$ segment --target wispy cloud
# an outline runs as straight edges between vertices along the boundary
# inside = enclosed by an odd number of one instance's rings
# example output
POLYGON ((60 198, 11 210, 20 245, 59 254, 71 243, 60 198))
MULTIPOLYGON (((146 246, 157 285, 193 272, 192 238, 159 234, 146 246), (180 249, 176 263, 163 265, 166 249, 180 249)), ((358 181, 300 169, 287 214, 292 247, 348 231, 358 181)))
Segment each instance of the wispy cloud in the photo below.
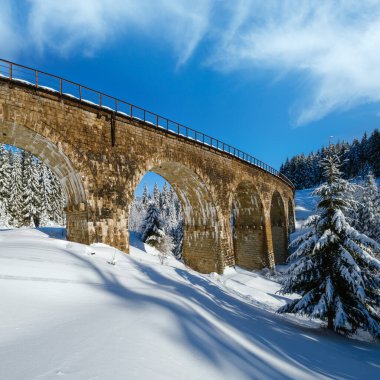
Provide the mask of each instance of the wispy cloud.
POLYGON ((203 44, 207 53, 201 60, 213 69, 227 72, 249 67, 253 70, 267 70, 276 77, 286 78, 288 73, 298 73, 303 85, 298 84, 299 98, 291 107, 291 116, 297 126, 318 120, 335 111, 344 111, 365 103, 380 101, 380 3, 376 0, 321 0, 317 1, 269 0, 238 0, 227 2, 216 0, 66 0, 26 0, 16 3, 26 15, 23 24, 18 20, 9 0, 0 0, 1 9, 0 20, 1 54, 13 55, 22 50, 32 49, 42 54, 48 50, 64 55, 79 54, 91 55, 110 41, 117 41, 122 48, 131 33, 139 33, 169 47, 175 57, 177 67, 185 64, 193 55, 199 45, 203 44))
POLYGON ((74 49, 81 48, 84 54, 91 54, 108 41, 118 39, 122 41, 131 33, 138 32, 143 33, 150 37, 169 44, 172 48, 177 58, 177 65, 185 63, 191 56, 208 27, 208 16, 210 9, 211 0, 192 0, 191 4, 186 0, 138 0, 115 0, 111 1, 101 0, 67 0, 63 1, 49 0, 29 0, 30 10, 28 27, 38 48, 42 51, 47 48, 57 50, 62 54, 68 54, 74 49))
POLYGON ((305 81, 302 98, 292 109, 297 125, 306 124, 322 118, 333 111, 349 109, 363 103, 380 101, 380 3, 375 1, 363 1, 359 2, 347 0, 341 1, 269 1, 240 1, 235 13, 243 16, 232 18, 222 39, 223 43, 215 45, 215 53, 208 61, 211 66, 226 70, 235 70, 248 65, 258 69, 270 69, 278 72, 297 71, 302 75, 305 81))
POLYGON ((12 8, 10 0, 0 0, 0 52, 8 57, 13 57, 16 53, 20 52, 23 47, 23 44, 19 34, 18 24, 15 20, 16 16, 12 8))

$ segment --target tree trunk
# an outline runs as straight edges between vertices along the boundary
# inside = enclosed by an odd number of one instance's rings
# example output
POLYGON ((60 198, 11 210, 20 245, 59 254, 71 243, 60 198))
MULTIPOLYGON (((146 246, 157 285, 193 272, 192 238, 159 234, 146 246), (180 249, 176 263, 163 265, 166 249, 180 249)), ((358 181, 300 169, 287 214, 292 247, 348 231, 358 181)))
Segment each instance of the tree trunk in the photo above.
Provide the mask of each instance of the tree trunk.
POLYGON ((333 315, 333 311, 330 307, 327 313, 328 324, 327 325, 328 329, 333 331, 334 330, 334 326, 333 324, 334 320, 333 315))

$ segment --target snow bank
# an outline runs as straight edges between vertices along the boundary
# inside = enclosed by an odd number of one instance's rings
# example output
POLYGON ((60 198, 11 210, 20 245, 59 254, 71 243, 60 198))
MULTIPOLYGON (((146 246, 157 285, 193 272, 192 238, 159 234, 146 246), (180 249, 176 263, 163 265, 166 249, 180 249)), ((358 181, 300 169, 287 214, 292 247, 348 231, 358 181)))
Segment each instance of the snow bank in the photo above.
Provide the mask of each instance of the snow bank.
POLYGON ((0 378, 9 380, 20 379, 51 379, 58 376, 68 379, 259 379, 377 378, 380 366, 380 349, 378 345, 348 340, 311 326, 301 326, 297 319, 289 320, 275 314, 273 310, 285 301, 276 294, 279 285, 261 275, 229 268, 223 276, 198 274, 174 259, 164 266, 158 264, 158 258, 141 243, 135 241, 129 256, 102 244, 88 246, 50 238, 42 231, 24 230, 0 231, 0 280, 1 298, 0 321, 0 378), (107 264, 115 255, 116 265, 107 264))

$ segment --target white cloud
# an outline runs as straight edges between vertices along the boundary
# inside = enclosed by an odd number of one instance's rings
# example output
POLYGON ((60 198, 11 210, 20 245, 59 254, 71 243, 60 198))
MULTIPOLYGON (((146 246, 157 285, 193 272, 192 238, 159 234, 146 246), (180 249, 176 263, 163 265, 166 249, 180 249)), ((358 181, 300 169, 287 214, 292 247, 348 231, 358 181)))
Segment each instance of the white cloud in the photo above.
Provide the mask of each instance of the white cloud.
POLYGON ((231 1, 207 0, 28 0, 19 3, 26 16, 25 26, 21 27, 9 0, 0 0, 1 7, 0 20, 1 54, 13 55, 22 50, 36 50, 41 53, 48 51, 66 55, 82 53, 89 56, 111 41, 116 41, 121 49, 127 48, 128 36, 134 33, 142 34, 156 43, 167 45, 175 56, 177 67, 185 64, 193 55, 199 45, 203 44, 204 62, 215 70, 230 71, 248 67, 252 70, 268 70, 276 78, 285 78, 289 72, 296 73, 300 79, 297 88, 299 98, 290 111, 296 125, 307 124, 322 118, 335 111, 344 111, 361 104, 380 101, 380 2, 376 0, 316 0, 237 0, 231 1))
POLYGON ((10 0, 0 0, 0 37, 1 41, 0 46, 0 53, 1 57, 9 59, 14 59, 15 55, 23 48, 23 44, 18 33, 18 26, 15 17, 15 15, 12 9, 10 0))
POLYGON ((304 79, 303 98, 292 109, 297 125, 302 125, 322 118, 333 111, 346 110, 363 103, 380 102, 380 3, 375 1, 321 1, 316 2, 308 1, 240 1, 234 14, 243 16, 232 18, 220 43, 215 45, 215 54, 207 61, 211 66, 226 70, 234 70, 251 65, 253 69, 269 69, 279 72, 298 71, 304 79))
POLYGON ((169 44, 174 49, 179 65, 184 64, 191 55, 206 31, 211 0, 192 0, 191 4, 186 0, 138 0, 66 0, 62 1, 50 0, 29 0, 30 7, 29 22, 29 30, 33 37, 34 42, 42 52, 46 48, 58 50, 61 54, 68 54, 75 48, 82 48, 84 53, 90 54, 110 40, 119 38, 123 41, 126 35, 135 31, 146 34, 150 37, 169 44))

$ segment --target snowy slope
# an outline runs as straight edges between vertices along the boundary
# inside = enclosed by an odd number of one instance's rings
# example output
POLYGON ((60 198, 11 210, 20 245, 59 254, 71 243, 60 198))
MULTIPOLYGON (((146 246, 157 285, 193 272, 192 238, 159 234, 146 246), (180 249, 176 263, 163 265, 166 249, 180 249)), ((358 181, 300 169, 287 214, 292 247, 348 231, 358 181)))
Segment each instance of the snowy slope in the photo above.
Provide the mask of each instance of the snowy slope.
POLYGON ((271 311, 286 300, 276 294, 279 285, 257 274, 241 271, 228 270, 224 276, 201 275, 172 260, 165 266, 160 265, 153 252, 146 252, 143 244, 135 240, 129 257, 105 245, 87 246, 49 238, 43 232, 32 230, 0 231, 0 379, 210 379, 278 379, 282 378, 305 379, 331 378, 376 379, 380 372, 380 345, 350 340, 331 334, 309 322, 276 315, 271 311), (116 253, 117 265, 109 265, 112 255, 116 253))
POLYGON ((295 193, 295 203, 296 225, 296 229, 299 229, 310 215, 314 214, 317 204, 317 197, 313 196, 312 193, 316 188, 310 188, 312 189, 297 190, 295 193))
MULTIPOLYGON (((297 190, 295 193, 295 204, 296 224, 296 228, 299 229, 310 215, 314 214, 317 205, 317 201, 318 201, 316 196, 312 196, 312 192, 316 189, 314 187, 309 189, 297 190)), ((376 181, 379 188, 380 188, 380 178, 377 178, 376 181)))

